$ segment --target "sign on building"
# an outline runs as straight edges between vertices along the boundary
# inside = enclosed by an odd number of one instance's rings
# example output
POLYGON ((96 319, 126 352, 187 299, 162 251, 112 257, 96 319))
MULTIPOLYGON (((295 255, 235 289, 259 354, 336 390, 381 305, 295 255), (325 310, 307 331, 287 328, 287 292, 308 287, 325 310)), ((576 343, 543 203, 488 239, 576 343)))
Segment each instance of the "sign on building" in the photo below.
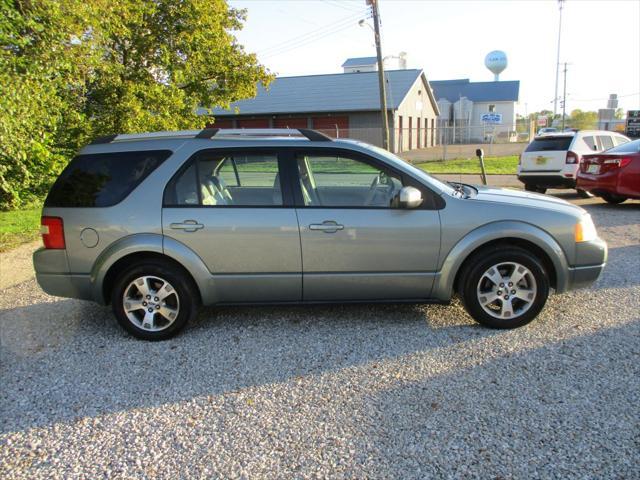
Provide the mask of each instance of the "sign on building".
POLYGON ((502 122, 502 114, 494 113, 483 113, 485 114, 481 114, 481 122, 485 123, 496 124, 501 124, 502 122))
POLYGON ((628 136, 634 138, 640 138, 640 110, 632 110, 627 112, 626 126, 625 133, 628 136))
POLYGON ((540 116, 542 117, 537 117, 537 125, 540 127, 546 127, 547 123, 547 117, 545 116, 540 116))

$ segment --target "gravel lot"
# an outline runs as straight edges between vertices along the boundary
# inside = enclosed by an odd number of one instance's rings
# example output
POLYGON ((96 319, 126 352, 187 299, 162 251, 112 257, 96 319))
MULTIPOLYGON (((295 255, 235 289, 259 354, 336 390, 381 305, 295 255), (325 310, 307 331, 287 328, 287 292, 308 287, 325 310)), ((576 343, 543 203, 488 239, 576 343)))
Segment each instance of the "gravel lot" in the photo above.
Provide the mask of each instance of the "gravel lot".
POLYGON ((117 328, 109 308, 79 301, 49 297, 31 280, 4 289, 0 301, 1 362, 0 369, 0 476, 4 478, 186 478, 191 477, 294 478, 640 478, 640 201, 610 207, 598 200, 578 200, 566 193, 560 195, 587 207, 610 247, 610 263, 594 288, 551 297, 541 316, 529 326, 513 331, 494 331, 478 327, 455 301, 451 306, 369 306, 206 309, 184 334, 168 342, 147 343, 134 340, 117 328))

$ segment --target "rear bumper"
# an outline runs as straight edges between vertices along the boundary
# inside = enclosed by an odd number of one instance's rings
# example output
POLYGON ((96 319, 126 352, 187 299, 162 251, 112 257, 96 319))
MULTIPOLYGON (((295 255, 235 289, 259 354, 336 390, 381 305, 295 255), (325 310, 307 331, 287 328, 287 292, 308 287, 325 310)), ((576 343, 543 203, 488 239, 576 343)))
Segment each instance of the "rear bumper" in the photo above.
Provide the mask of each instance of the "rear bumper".
POLYGON ((89 275, 73 274, 69 272, 66 250, 50 249, 39 248, 33 255, 33 262, 36 275, 36 279, 43 291, 50 295, 62 297, 90 300, 97 300, 94 296, 94 288, 89 275))
POLYGON ((597 175, 582 173, 578 175, 577 183, 578 187, 582 189, 593 193, 597 195, 606 194, 618 194, 617 188, 618 184, 618 172, 607 172, 603 174, 597 175))
POLYGON ((546 188, 575 188, 576 184, 576 180, 572 177, 565 177, 560 174, 554 175, 528 174, 524 172, 518 175, 518 180, 525 184, 546 188))
POLYGON ((36 273, 36 280, 43 291, 50 295, 54 296, 87 300, 96 301, 93 295, 93 290, 89 275, 52 274, 48 273, 36 273))

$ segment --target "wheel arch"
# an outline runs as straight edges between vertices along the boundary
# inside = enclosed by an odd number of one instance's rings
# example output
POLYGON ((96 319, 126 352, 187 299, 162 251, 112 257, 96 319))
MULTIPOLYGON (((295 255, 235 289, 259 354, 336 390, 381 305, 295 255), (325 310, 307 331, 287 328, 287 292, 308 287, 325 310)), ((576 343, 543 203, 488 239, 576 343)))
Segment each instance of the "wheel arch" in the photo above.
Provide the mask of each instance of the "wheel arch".
POLYGON ((146 259, 159 260, 169 263, 184 272, 193 282, 196 287, 199 302, 206 304, 214 303, 210 287, 211 275, 204 263, 196 254, 181 243, 158 234, 141 234, 126 237, 109 246, 98 258, 91 273, 91 280, 94 286, 94 299, 100 303, 105 304, 109 303, 111 289, 117 276, 128 266, 146 259))
POLYGON ((549 275, 550 284, 558 292, 566 291, 569 278, 568 265, 564 251, 553 237, 538 227, 527 223, 526 222, 497 222, 485 225, 470 232, 452 247, 444 259, 441 269, 435 280, 432 296, 436 299, 446 301, 450 300, 458 284, 460 274, 468 261, 483 250, 494 248, 505 245, 520 247, 531 252, 539 258, 549 275))

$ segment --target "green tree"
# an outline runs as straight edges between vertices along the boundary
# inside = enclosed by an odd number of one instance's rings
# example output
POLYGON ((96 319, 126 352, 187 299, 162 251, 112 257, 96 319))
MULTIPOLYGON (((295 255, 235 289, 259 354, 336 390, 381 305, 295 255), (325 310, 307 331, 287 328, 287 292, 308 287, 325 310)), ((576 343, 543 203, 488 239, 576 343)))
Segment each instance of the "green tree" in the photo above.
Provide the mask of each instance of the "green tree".
POLYGON ((272 76, 253 54, 245 52, 234 36, 245 18, 245 11, 229 8, 225 0, 122 0, 115 2, 104 0, 0 0, 0 171, 0 208, 10 208, 42 195, 71 155, 91 137, 104 134, 203 127, 209 118, 195 113, 199 107, 228 106, 230 102, 255 95, 257 82, 268 85, 272 76))
POLYGON ((577 129, 586 129, 595 128, 598 119, 598 115, 596 112, 588 111, 583 111, 579 109, 576 109, 572 111, 568 122, 571 127, 577 129))
POLYGON ((623 108, 617 108, 615 112, 614 117, 616 119, 623 119, 625 116, 625 112, 623 108))

